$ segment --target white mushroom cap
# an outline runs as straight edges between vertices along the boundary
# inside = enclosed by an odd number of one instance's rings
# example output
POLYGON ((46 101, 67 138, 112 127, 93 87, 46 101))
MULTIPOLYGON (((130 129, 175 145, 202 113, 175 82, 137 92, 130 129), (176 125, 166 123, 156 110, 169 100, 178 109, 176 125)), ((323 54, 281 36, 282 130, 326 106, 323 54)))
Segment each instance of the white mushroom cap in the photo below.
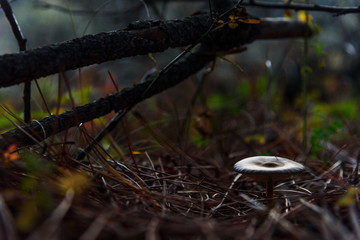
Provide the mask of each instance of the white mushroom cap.
POLYGON ((255 156, 253 157, 246 158, 237 162, 234 166, 234 170, 245 175, 261 181, 266 181, 270 176, 274 181, 278 180, 285 179, 304 170, 304 166, 296 162, 285 158, 274 156, 255 156))

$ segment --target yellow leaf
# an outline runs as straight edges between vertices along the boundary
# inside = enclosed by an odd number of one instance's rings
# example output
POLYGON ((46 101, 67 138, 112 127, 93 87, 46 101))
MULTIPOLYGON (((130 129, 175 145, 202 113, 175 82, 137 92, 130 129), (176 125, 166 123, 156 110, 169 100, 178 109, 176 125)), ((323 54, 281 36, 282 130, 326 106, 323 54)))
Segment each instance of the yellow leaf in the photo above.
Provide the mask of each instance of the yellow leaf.
POLYGON ((223 20, 219 20, 218 23, 222 23, 220 25, 212 30, 212 32, 223 27, 224 27, 225 23, 226 24, 223 20))
POLYGON ((132 154, 135 155, 143 155, 144 153, 145 152, 133 151, 132 154))
POLYGON ((255 142, 262 145, 266 143, 266 139, 265 136, 258 134, 254 135, 245 137, 244 141, 247 143, 254 142, 255 142))
POLYGON ((234 20, 238 18, 232 15, 230 15, 229 18, 232 22, 236 21, 234 20))
POLYGON ((322 58, 319 64, 320 69, 321 68, 325 68, 326 66, 325 60, 323 59, 322 58))
POLYGON ((238 23, 229 22, 231 23, 228 24, 229 28, 234 29, 236 29, 238 27, 238 23))
POLYGON ((64 176, 59 179, 59 186, 63 193, 65 193, 69 190, 71 189, 77 194, 79 194, 85 191, 89 186, 90 180, 85 174, 78 172, 71 172, 64 175, 64 176))
POLYGON ((306 11, 301 11, 303 10, 299 11, 298 12, 298 20, 302 22, 306 22, 307 21, 306 17, 307 15, 308 19, 308 22, 311 22, 312 20, 312 16, 313 15, 309 14, 306 15, 306 11))
POLYGON ((266 139, 265 136, 260 136, 257 138, 257 142, 262 145, 264 145, 266 143, 266 139))
POLYGON ((337 205, 340 206, 344 207, 349 206, 355 203, 356 199, 356 195, 359 194, 359 190, 358 188, 350 187, 344 195, 338 200, 337 205))
POLYGON ((32 200, 25 202, 21 207, 18 215, 16 219, 16 225, 17 229, 23 231, 27 231, 32 228, 35 224, 39 216, 39 210, 35 200, 32 200))
POLYGON ((259 20, 253 19, 238 19, 238 21, 243 22, 249 24, 258 24, 262 21, 259 20))

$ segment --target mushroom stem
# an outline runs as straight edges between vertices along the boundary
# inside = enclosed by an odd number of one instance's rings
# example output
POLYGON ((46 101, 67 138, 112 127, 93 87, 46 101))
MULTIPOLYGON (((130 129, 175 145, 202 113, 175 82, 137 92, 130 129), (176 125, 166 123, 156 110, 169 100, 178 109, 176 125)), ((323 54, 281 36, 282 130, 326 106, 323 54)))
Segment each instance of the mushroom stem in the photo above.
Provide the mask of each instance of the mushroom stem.
POLYGON ((273 197, 273 193, 274 183, 272 177, 268 177, 268 178, 266 182, 266 197, 269 199, 273 197))

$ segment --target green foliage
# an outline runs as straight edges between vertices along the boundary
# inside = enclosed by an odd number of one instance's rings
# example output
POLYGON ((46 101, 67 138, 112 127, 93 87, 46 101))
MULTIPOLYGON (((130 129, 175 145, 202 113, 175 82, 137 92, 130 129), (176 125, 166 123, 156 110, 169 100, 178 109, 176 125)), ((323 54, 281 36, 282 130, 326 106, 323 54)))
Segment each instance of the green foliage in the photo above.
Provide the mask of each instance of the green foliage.
POLYGON ((358 116, 358 109, 357 104, 355 100, 347 100, 347 101, 331 103, 325 103, 317 102, 319 103, 314 103, 313 109, 312 111, 313 113, 310 120, 312 126, 320 127, 326 124, 326 120, 333 117, 344 119, 353 120, 357 118, 358 116))
POLYGON ((21 155, 23 159, 25 169, 28 173, 39 177, 41 176, 45 176, 49 174, 50 174, 54 167, 52 163, 48 161, 46 161, 42 158, 31 152, 27 151, 21 154, 21 155))
POLYGON ((0 129, 3 130, 8 130, 12 128, 13 126, 11 122, 6 118, 4 117, 0 117, 0 129))
POLYGON ((227 107, 228 107, 232 100, 228 97, 224 95, 218 94, 214 94, 210 96, 209 96, 207 100, 207 102, 210 108, 214 110, 224 109, 222 108, 227 107))
MULTIPOLYGON (((266 91, 268 84, 268 76, 265 74, 261 74, 263 75, 260 75, 258 80, 257 80, 255 88, 256 92, 255 91, 256 96, 260 98, 261 99, 265 97, 266 95, 266 91)), ((274 83, 272 87, 270 90, 272 93, 275 89, 274 83)))
POLYGON ((208 145, 209 143, 209 139, 207 139, 203 137, 197 135, 193 135, 191 139, 194 144, 199 147, 203 147, 208 145))
POLYGON ((340 119, 336 118, 329 124, 324 126, 313 128, 312 134, 310 138, 310 142, 312 146, 312 150, 311 154, 314 158, 322 149, 322 144, 330 139, 330 138, 344 127, 344 123, 340 119))
POLYGON ((21 189, 25 195, 28 195, 28 199, 23 202, 20 206, 20 213, 17 217, 16 222, 18 229, 22 231, 26 231, 32 228, 36 222, 42 210, 49 209, 52 205, 52 196, 48 188, 48 182, 44 181, 45 178, 49 177, 52 172, 54 168, 53 164, 43 159, 37 155, 27 151, 21 154, 24 165, 24 167, 27 173, 21 184, 21 189))
POLYGON ((316 24, 311 24, 310 27, 314 34, 316 35, 320 34, 321 30, 321 29, 320 25, 316 24))
POLYGON ((301 69, 301 74, 302 78, 306 78, 307 76, 313 72, 312 68, 309 66, 303 66, 301 69))
POLYGON ((358 114, 357 113, 358 111, 357 104, 354 100, 350 100, 348 101, 335 103, 331 104, 330 113, 330 114, 341 117, 347 119, 353 120, 357 118, 358 114))
POLYGON ((247 104, 248 101, 253 97, 259 98, 261 99, 265 97, 266 90, 267 86, 267 79, 266 75, 261 75, 256 81, 252 81, 246 79, 242 81, 235 87, 235 91, 231 92, 227 92, 226 94, 222 94, 216 93, 209 96, 207 100, 207 103, 210 109, 217 111, 221 110, 229 112, 236 112, 247 104))
POLYGON ((358 110, 357 103, 353 100, 347 100, 347 101, 331 103, 315 103, 312 111, 313 113, 310 119, 310 127, 312 127, 312 134, 310 138, 310 142, 312 146, 312 156, 316 156, 322 149, 322 143, 328 141, 338 135, 340 131, 344 128, 344 120, 353 120, 357 119, 358 115, 358 110))
POLYGON ((314 51, 320 56, 324 56, 326 54, 325 49, 324 51, 325 45, 317 38, 315 38, 315 39, 311 41, 311 46, 314 51))
MULTIPOLYGON (((82 87, 82 89, 74 90, 72 90, 71 95, 76 104, 82 105, 88 103, 90 100, 90 93, 94 90, 92 86, 85 86, 87 87, 82 87)), ((61 99, 61 102, 64 104, 71 104, 71 100, 69 95, 66 91, 66 93, 64 93, 61 99)))
POLYGON ((239 98, 248 99, 250 97, 251 87, 250 82, 248 80, 244 80, 246 81, 240 83, 236 88, 236 92, 237 96, 241 97, 239 98))

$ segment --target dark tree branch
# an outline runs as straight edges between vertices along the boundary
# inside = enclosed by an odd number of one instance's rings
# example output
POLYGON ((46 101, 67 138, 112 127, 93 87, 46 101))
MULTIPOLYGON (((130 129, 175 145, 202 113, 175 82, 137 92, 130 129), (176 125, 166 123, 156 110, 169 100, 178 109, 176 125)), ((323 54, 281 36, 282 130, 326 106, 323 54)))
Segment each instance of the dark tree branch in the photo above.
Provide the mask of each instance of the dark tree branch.
MULTIPOLYGON (((195 42, 208 30, 211 25, 208 14, 200 14, 194 16, 185 18, 181 20, 163 21, 141 21, 129 25, 126 29, 86 36, 61 43, 54 44, 16 54, 7 54, 0 57, 0 87, 6 87, 28 81, 60 72, 94 64, 126 57, 148 54, 150 52, 160 52, 172 47, 179 47, 186 46, 195 42)), ((230 31, 230 36, 224 31, 216 31, 214 34, 220 38, 223 34, 223 40, 219 42, 220 46, 225 48, 230 44, 236 41, 240 43, 242 37, 244 41, 261 36, 261 31, 270 31, 263 26, 266 26, 268 20, 264 20, 261 24, 247 26, 255 36, 248 35, 243 29, 233 30, 230 31)), ((293 36, 284 32, 282 37, 297 37, 302 36, 303 30, 307 27, 303 24, 298 22, 288 22, 297 32, 292 31, 293 36)))
POLYGON ((336 15, 348 14, 353 13, 360 13, 360 6, 354 7, 339 7, 326 5, 310 4, 298 4, 276 3, 270 3, 260 2, 253 0, 249 0, 249 2, 242 5, 267 8, 288 9, 298 10, 313 11, 317 11, 333 13, 336 15))
MULTIPOLYGON (((125 88, 117 94, 102 98, 92 103, 77 107, 57 116, 51 116, 32 123, 27 126, 22 126, 21 129, 14 129, 3 134, 0 140, 0 145, 3 149, 13 143, 23 146, 34 144, 34 141, 25 134, 24 131, 29 133, 40 141, 44 140, 44 136, 49 137, 67 129, 77 126, 81 123, 103 116, 113 111, 117 112, 121 110, 129 109, 141 101, 176 85, 205 66, 215 58, 215 54, 213 51, 213 46, 203 44, 196 52, 180 60, 171 67, 165 71, 146 94, 143 94, 152 82, 157 76, 151 75, 146 82, 137 84, 130 88, 125 88)), ((254 27, 248 28, 245 25, 245 30, 241 33, 236 34, 231 30, 232 35, 223 36, 227 42, 237 42, 239 44, 248 43, 258 38, 263 40, 268 36, 273 37, 269 32, 276 30, 271 27, 278 28, 278 23, 284 21, 278 19, 274 21, 268 19, 254 27), (261 35, 264 31, 265 36, 261 35), (264 28, 271 28, 265 30, 264 28)), ((284 38, 293 37, 305 37, 308 29, 304 23, 287 21, 283 23, 297 29, 297 34, 285 32, 289 29, 286 27, 284 32, 277 30, 280 35, 284 38)), ((229 46, 234 48, 234 45, 229 46)))
POLYGON ((257 39, 273 39, 294 38, 298 38, 307 36, 312 34, 311 29, 307 28, 305 23, 299 22, 294 22, 293 20, 286 18, 262 18, 261 21, 261 34, 257 36, 257 39), (284 36, 285 31, 287 36, 284 36), (308 32, 307 34, 305 33, 308 32))
POLYGON ((206 31, 210 24, 206 15, 198 15, 180 20, 168 21, 143 21, 130 24, 127 29, 114 31, 93 35, 89 35, 61 43, 54 44, 17 54, 9 54, 0 56, 0 70, 1 74, 0 83, 0 87, 6 87, 36 78, 47 76, 59 72, 108 61, 132 56, 148 54, 150 52, 160 52, 172 47, 178 47, 190 44, 197 39, 206 31))

